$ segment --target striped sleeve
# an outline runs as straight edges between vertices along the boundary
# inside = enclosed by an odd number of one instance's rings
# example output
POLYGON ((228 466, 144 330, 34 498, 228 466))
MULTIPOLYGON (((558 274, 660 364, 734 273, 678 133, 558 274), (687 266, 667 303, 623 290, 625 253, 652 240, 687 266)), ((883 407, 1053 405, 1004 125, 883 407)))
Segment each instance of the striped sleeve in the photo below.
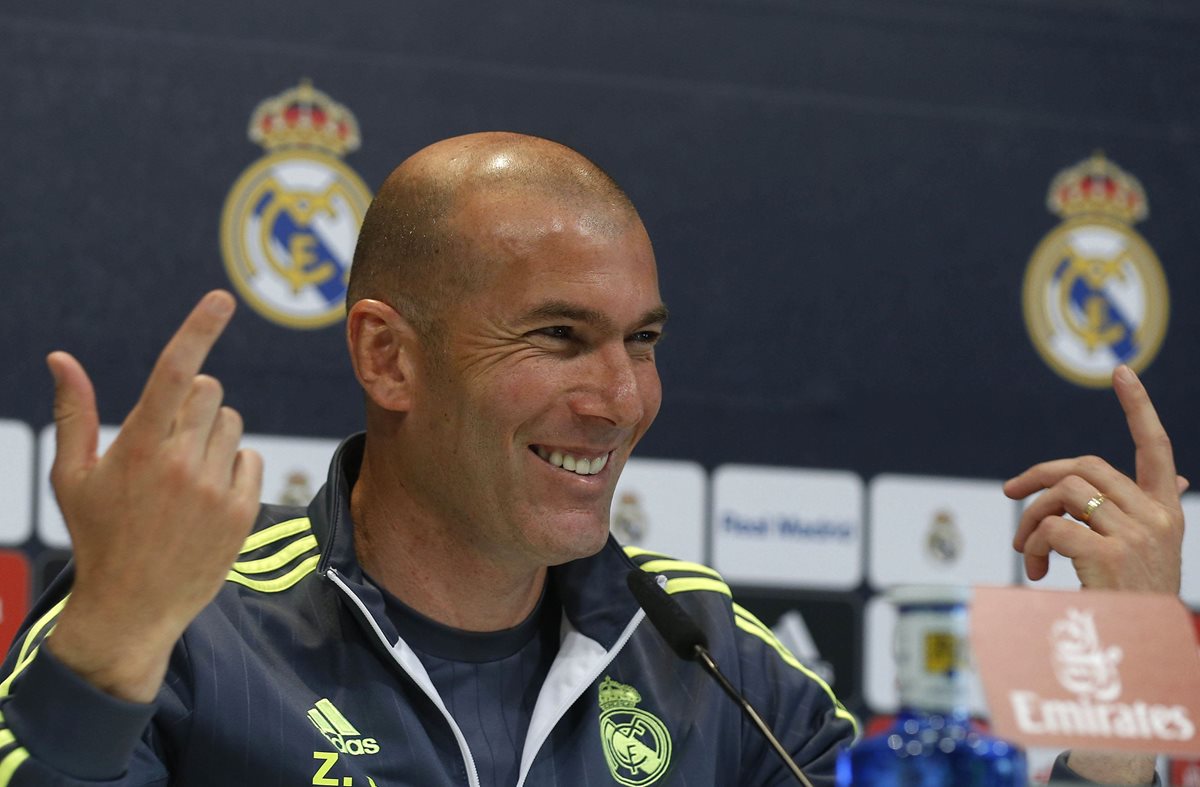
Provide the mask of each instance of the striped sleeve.
POLYGON ((52 635, 58 618, 69 601, 69 595, 60 595, 69 583, 70 576, 67 572, 33 611, 0 668, 0 787, 23 787, 27 785, 65 785, 106 783, 126 774, 134 749, 138 746, 155 710, 154 704, 129 703, 113 697, 93 687, 56 659, 45 647, 46 638, 52 635))

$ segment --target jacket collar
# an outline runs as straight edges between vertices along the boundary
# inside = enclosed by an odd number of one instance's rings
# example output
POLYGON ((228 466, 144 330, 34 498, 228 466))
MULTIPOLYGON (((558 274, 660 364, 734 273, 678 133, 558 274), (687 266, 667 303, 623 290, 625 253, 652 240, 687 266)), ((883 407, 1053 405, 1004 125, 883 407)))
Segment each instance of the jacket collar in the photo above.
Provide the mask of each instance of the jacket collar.
MULTIPOLYGON (((632 570, 639 570, 610 534, 604 547, 594 555, 549 568, 549 580, 554 582, 566 616, 577 631, 601 644, 606 650, 612 647, 639 608, 626 586, 625 577, 632 570)), ((354 526, 350 513, 350 495, 361 465, 366 438, 363 432, 349 437, 340 444, 332 459, 326 482, 308 506, 308 515, 321 552, 318 570, 323 577, 333 568, 364 602, 392 641, 398 636, 386 618, 383 600, 374 586, 365 581, 354 547, 354 526)))

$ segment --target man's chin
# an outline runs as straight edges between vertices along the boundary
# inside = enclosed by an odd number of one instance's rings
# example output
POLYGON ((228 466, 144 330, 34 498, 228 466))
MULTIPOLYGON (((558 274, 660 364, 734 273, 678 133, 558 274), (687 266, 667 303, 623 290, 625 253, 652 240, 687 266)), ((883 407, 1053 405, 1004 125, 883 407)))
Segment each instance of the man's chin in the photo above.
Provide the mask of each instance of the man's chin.
POLYGON ((550 538, 547 544, 550 560, 549 565, 557 565, 575 560, 593 556, 603 549, 608 540, 609 530, 607 516, 603 520, 582 522, 578 521, 563 523, 561 528, 550 534, 550 538))

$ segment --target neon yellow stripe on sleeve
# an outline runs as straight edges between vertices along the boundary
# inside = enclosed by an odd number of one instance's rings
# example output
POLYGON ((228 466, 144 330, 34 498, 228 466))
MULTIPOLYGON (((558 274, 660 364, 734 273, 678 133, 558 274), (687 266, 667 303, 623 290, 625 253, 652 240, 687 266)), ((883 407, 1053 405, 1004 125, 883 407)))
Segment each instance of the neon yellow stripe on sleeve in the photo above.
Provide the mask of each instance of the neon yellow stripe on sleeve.
POLYGON ((0 787, 7 787, 13 775, 19 766, 28 759, 29 753, 23 748, 18 748, 11 752, 0 761, 0 787))
POLYGON ((698 563, 669 559, 654 559, 641 564, 640 568, 649 573, 655 573, 671 571, 684 571, 705 574, 721 581, 721 575, 715 570, 707 566, 698 563))
POLYGON ((30 629, 26 634, 17 661, 18 664, 24 660, 34 642, 41 630, 51 623, 65 607, 70 594, 68 594, 38 620, 30 629))
POLYGON ((320 560, 320 556, 314 555, 301 563, 284 575, 270 580, 254 580, 235 571, 230 571, 225 580, 262 592, 273 593, 289 589, 314 570, 320 560))
POLYGON ((0 731, 0 748, 3 748, 15 741, 15 736, 10 730, 4 729, 0 731))
POLYGON ((734 613, 761 627, 769 635, 773 637, 775 636, 768 626, 747 609, 741 605, 735 602, 733 606, 734 613))
POLYGON ((303 517, 276 524, 248 537, 240 550, 238 554, 244 554, 274 542, 311 529, 311 523, 307 517, 303 517))
POLYGON ((48 626, 46 637, 52 633, 57 617, 65 606, 70 594, 67 595, 36 622, 27 633, 23 641, 21 649, 12 671, 0 684, 0 697, 8 696, 12 684, 17 676, 33 661, 39 646, 33 644, 39 633, 48 626))
POLYGON ((774 635, 744 618, 740 614, 735 617, 736 626, 744 631, 759 638, 775 650, 784 662, 801 672, 820 686, 835 706, 835 715, 848 721, 852 724, 856 738, 860 734, 858 721, 840 702, 829 685, 821 677, 801 663, 774 635))
POLYGON ((633 546, 624 546, 623 550, 628 557, 633 558, 646 555, 651 555, 661 557, 667 557, 660 553, 633 546))
POLYGON ((295 541, 272 555, 256 560, 236 562, 232 565, 232 570, 245 574, 265 573, 278 570, 300 555, 316 547, 317 543, 316 537, 311 534, 295 541))
POLYGON ((731 597, 732 593, 729 588, 724 582, 714 579, 686 577, 682 578, 669 579, 665 590, 671 594, 682 592, 699 591, 708 591, 720 593, 731 597))
POLYGON ((36 646, 30 651, 23 660, 17 662, 12 672, 0 685, 0 698, 8 696, 10 692, 12 683, 29 665, 33 661, 37 654, 40 646, 36 646))
POLYGON ((757 637, 775 650, 783 661, 791 666, 808 674, 810 673, 778 639, 758 626, 739 616, 735 618, 736 626, 744 631, 757 637))

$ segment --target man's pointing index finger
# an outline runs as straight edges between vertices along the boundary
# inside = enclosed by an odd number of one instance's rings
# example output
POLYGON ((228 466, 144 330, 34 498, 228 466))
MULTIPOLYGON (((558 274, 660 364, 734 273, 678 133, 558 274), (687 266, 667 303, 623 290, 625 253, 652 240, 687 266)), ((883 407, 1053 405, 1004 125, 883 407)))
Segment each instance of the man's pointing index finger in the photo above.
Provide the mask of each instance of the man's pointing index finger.
POLYGON ((1141 488, 1161 503, 1174 505, 1178 499, 1177 477, 1170 440, 1142 383, 1128 366, 1122 365, 1115 370, 1113 378, 1114 389, 1124 411, 1136 451, 1136 481, 1141 488))
POLYGON ((187 317, 161 353, 147 382, 140 399, 129 420, 161 437, 170 432, 173 421, 206 357, 230 320, 236 304, 232 294, 221 290, 215 290, 205 295, 187 317))

